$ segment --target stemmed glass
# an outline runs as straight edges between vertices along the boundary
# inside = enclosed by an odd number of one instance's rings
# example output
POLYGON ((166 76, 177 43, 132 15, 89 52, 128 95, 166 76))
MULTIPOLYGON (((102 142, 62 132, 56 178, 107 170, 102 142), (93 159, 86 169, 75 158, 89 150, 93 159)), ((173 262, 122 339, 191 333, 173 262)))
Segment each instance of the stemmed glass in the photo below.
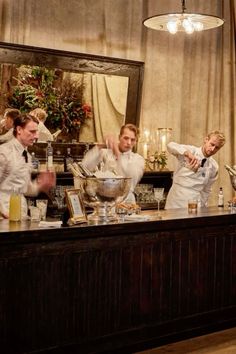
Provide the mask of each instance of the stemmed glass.
POLYGON ((154 188, 154 197, 158 204, 158 215, 159 217, 160 203, 162 199, 163 201, 164 195, 164 188, 154 188))

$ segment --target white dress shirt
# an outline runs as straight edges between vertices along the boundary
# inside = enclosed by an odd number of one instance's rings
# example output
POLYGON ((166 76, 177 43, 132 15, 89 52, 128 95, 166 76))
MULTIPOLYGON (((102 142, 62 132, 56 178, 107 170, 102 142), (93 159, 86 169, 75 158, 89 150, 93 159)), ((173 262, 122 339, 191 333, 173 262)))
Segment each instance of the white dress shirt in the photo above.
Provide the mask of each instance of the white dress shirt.
POLYGON ((11 128, 4 134, 0 135, 0 142, 2 143, 7 142, 12 139, 14 135, 13 134, 13 128, 11 128))
POLYGON ((218 175, 218 163, 211 157, 207 158, 203 167, 199 167, 198 171, 195 172, 188 168, 188 162, 183 152, 189 151, 201 161, 206 158, 203 154, 201 147, 197 147, 190 145, 183 145, 172 142, 167 145, 167 150, 178 159, 178 165, 173 177, 173 184, 168 194, 165 207, 166 209, 177 208, 187 208, 188 200, 191 199, 195 199, 201 202, 201 206, 206 206, 211 191, 212 185, 216 180, 218 175))
POLYGON ((28 158, 27 164, 24 157, 22 154, 25 149, 17 139, 14 136, 9 142, 5 143, 0 146, 0 209, 4 214, 9 215, 9 202, 11 193, 15 190, 22 194, 22 215, 23 217, 27 215, 27 204, 24 195, 34 196, 38 194, 38 186, 36 182, 31 182, 31 174, 32 168, 31 157, 29 153, 27 154, 28 158))
POLYGON ((86 167, 91 171, 95 171, 98 166, 103 171, 116 171, 118 175, 120 175, 123 177, 132 177, 131 186, 129 194, 126 199, 127 202, 135 202, 134 190, 137 184, 142 177, 144 172, 145 162, 144 158, 140 155, 131 151, 125 152, 120 154, 119 159, 116 159, 111 149, 100 149, 96 146, 88 151, 84 157, 82 163, 86 167))
POLYGON ((53 135, 51 133, 44 124, 43 122, 39 121, 38 128, 38 137, 37 141, 39 142, 43 142, 52 141, 54 140, 53 135))

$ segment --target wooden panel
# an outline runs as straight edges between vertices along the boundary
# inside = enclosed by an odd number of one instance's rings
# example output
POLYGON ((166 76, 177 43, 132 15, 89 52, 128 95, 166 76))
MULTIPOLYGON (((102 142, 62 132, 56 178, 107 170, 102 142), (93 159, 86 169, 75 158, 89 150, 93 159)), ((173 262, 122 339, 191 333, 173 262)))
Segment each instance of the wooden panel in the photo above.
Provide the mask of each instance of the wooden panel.
MULTIPOLYGON (((94 352, 94 348, 110 351, 119 348, 132 347, 140 341, 148 342, 172 335, 210 326, 217 318, 218 324, 236 319, 236 264, 234 255, 236 248, 236 233, 234 224, 211 226, 191 226, 191 222, 186 219, 185 228, 177 227, 173 230, 161 230, 162 226, 146 223, 140 225, 136 232, 132 232, 132 225, 114 225, 114 234, 95 237, 96 227, 91 227, 89 237, 47 242, 38 240, 33 236, 24 243, 2 244, 0 250, 0 346, 4 353, 11 352, 28 353, 32 351, 54 348, 51 352, 64 352, 73 348, 85 353, 94 352)), ((67 231, 73 236, 86 229, 72 228, 67 231)))

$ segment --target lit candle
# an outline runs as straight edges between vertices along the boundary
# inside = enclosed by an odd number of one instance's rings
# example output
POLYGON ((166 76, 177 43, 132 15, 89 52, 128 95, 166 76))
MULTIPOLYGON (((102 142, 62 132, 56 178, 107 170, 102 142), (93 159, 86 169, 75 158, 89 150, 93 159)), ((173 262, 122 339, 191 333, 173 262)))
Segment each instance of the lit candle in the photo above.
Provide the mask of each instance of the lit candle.
POLYGON ((146 142, 149 142, 150 132, 149 130, 145 129, 144 132, 144 137, 146 142))
POLYGON ((147 143, 144 143, 143 148, 143 156, 146 160, 147 159, 148 149, 147 143))
POLYGON ((166 151, 166 137, 164 134, 161 139, 161 151, 166 151))

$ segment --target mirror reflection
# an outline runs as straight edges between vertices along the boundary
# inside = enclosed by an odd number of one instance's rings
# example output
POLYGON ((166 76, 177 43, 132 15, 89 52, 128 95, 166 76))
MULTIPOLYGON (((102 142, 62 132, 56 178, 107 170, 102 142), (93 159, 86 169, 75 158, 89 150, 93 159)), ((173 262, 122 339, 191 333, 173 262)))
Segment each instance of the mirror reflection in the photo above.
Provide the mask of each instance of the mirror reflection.
POLYGON ((44 124, 54 136, 54 140, 58 142, 69 142, 102 141, 104 136, 111 131, 118 135, 121 126, 125 123, 129 82, 129 77, 88 72, 75 72, 65 71, 59 68, 50 68, 39 66, 20 65, 5 63, 1 64, 0 79, 1 86, 0 103, 0 115, 4 112, 7 107, 16 108, 23 112, 29 112, 36 108, 41 108, 45 110, 47 114, 47 118, 44 124))

